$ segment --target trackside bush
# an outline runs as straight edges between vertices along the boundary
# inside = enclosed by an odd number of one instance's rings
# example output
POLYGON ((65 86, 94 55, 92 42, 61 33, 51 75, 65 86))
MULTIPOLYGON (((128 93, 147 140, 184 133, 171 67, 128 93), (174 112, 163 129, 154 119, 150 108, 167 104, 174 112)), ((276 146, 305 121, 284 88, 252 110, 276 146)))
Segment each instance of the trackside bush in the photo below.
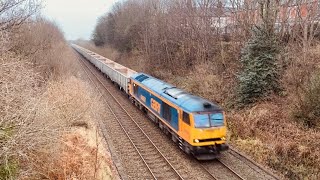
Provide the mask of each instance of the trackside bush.
POLYGON ((318 71, 311 79, 306 91, 304 93, 303 98, 299 105, 298 109, 295 113, 294 111, 294 116, 297 121, 303 123, 305 126, 310 127, 314 127, 319 126, 320 122, 320 74, 318 71))

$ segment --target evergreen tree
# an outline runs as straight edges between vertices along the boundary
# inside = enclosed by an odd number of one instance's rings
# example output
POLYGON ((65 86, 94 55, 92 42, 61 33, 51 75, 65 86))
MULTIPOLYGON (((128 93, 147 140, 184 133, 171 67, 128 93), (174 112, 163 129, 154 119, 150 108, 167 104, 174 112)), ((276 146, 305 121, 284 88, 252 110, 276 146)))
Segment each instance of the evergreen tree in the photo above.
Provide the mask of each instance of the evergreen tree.
POLYGON ((246 45, 242 50, 241 57, 242 71, 239 76, 239 84, 238 89, 239 103, 242 105, 253 103, 264 97, 280 90, 279 85, 279 75, 277 61, 277 55, 279 52, 279 48, 276 37, 272 29, 266 25, 261 25, 263 26, 253 28, 253 35, 246 45))

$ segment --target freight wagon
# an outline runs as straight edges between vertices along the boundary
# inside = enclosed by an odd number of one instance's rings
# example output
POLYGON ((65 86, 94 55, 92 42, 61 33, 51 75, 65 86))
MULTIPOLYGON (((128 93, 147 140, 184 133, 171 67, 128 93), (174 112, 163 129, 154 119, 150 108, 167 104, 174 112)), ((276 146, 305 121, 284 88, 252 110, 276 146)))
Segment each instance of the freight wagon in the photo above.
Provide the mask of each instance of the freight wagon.
POLYGON ((120 90, 122 90, 126 93, 129 94, 128 89, 129 82, 132 75, 137 73, 137 72, 119 64, 109 59, 99 55, 91 51, 81 47, 74 44, 72 46, 76 51, 82 55, 88 60, 97 68, 109 78, 110 80, 118 85, 120 90))

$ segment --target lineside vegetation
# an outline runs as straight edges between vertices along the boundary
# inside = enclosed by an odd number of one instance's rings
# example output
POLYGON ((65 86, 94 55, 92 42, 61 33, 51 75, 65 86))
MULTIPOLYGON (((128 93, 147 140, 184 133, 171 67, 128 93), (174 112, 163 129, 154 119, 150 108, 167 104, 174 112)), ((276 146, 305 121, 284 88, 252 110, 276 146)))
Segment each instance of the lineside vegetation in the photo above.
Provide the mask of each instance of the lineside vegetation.
POLYGON ((98 99, 91 93, 92 91, 85 82, 75 75, 79 67, 75 65, 77 57, 68 45, 62 33, 56 24, 41 17, 38 13, 41 7, 40 1, 34 0, 5 0, 0 2, 0 179, 6 180, 25 179, 111 179, 111 162, 105 163, 107 158, 97 144, 87 143, 92 139, 97 139, 97 143, 101 141, 98 134, 88 139, 85 135, 78 133, 79 129, 88 134, 95 134, 95 121, 99 118, 98 113, 102 107, 98 99), (80 124, 85 124, 85 127, 74 128, 80 124), (101 173, 102 168, 106 173, 101 173))
POLYGON ((270 0, 252 1, 231 0, 227 1, 209 0, 190 0, 186 1, 174 0, 126 0, 115 4, 112 11, 99 18, 91 39, 95 45, 83 42, 78 42, 94 51, 121 63, 137 71, 146 72, 186 90, 221 104, 228 109, 228 117, 231 143, 249 154, 259 162, 291 179, 320 179, 320 148, 318 141, 320 135, 319 100, 318 96, 319 90, 320 45, 319 16, 318 1, 274 1, 270 0))

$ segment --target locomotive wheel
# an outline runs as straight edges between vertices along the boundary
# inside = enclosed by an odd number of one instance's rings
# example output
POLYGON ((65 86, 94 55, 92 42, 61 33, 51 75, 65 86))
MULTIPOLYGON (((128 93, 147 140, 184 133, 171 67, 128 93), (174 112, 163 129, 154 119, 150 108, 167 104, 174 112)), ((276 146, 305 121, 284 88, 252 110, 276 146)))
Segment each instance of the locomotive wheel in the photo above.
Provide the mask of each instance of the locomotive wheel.
POLYGON ((185 145, 183 149, 185 153, 190 154, 191 154, 191 150, 187 147, 185 145))
POLYGON ((178 139, 172 134, 171 138, 174 143, 177 143, 178 141, 178 139))
POLYGON ((159 127, 162 131, 163 130, 163 126, 161 122, 159 120, 159 127))

